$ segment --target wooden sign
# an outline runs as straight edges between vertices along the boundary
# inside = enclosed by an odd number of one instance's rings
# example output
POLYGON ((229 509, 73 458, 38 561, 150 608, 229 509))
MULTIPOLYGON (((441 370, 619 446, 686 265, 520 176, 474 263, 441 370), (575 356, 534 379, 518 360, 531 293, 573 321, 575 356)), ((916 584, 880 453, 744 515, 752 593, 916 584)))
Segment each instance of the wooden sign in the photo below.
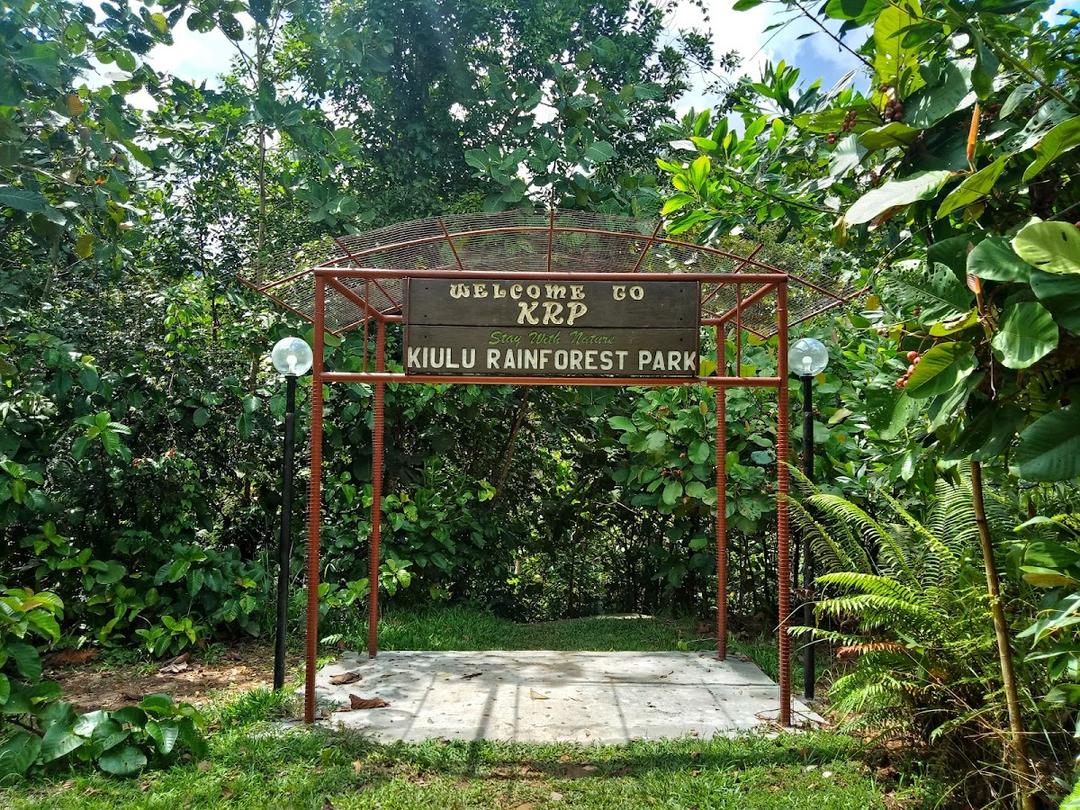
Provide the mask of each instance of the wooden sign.
POLYGON ((508 281, 494 276, 489 279, 455 281, 448 279, 409 278, 405 312, 405 374, 446 375, 564 377, 587 376, 683 378, 699 376, 699 283, 675 281, 614 282, 508 281))

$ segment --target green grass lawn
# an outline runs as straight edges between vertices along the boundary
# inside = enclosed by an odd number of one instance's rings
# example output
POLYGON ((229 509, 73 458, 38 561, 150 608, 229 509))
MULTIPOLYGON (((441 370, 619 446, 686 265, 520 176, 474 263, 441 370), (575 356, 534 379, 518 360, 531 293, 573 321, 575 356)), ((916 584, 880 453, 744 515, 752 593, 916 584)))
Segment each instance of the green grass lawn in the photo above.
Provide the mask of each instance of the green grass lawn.
MULTIPOLYGON (((746 736, 735 739, 638 742, 625 746, 538 745, 450 742, 379 745, 354 734, 299 727, 282 731, 273 721, 296 711, 295 697, 261 690, 211 704, 208 758, 130 779, 109 778, 84 769, 63 770, 0 790, 0 806, 15 808, 314 808, 564 808, 662 807, 671 808, 917 808, 933 804, 929 783, 897 778, 891 769, 877 767, 881 755, 853 737, 833 732, 746 736)), ((393 613, 381 628, 383 649, 538 649, 657 650, 708 648, 708 644, 693 640, 689 625, 659 620, 601 619, 518 625, 467 609, 393 613)))

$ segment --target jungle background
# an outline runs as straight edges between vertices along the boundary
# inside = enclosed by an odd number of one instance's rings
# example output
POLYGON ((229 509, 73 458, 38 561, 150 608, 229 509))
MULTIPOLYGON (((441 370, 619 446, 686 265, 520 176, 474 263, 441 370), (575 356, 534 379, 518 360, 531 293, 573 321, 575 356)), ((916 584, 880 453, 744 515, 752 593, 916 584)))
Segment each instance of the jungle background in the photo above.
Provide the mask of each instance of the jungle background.
MULTIPOLYGON (((0 6, 0 564, 0 762, 18 774, 86 751, 105 771, 130 771, 104 726, 82 725, 40 668, 46 648, 163 658, 271 630, 284 387, 267 360, 276 339, 311 328, 240 284, 238 275, 314 239, 444 213, 545 205, 665 220, 668 235, 709 244, 733 233, 765 245, 771 262, 796 272, 810 264, 865 291, 852 304, 799 326, 828 345, 832 363, 815 382, 815 490, 801 485, 795 519, 819 553, 818 628, 833 708, 845 722, 916 747, 928 767, 961 774, 950 802, 1054 801, 1069 792, 1080 677, 1080 517, 1080 405, 1075 405, 1080 359, 1080 86, 1076 11, 1016 0, 829 0, 820 7, 770 0, 778 20, 800 19, 860 64, 833 87, 781 61, 751 76, 732 54, 716 58, 706 29, 671 32, 674 3, 651 0, 250 0, 81 5, 63 0, 5 0, 0 6), (221 86, 196 85, 155 70, 148 56, 179 28, 220 32, 241 46, 221 86), (713 76, 708 107, 685 112, 679 101, 702 70, 713 76)), ((707 390, 400 386, 388 391, 382 587, 391 606, 467 605, 519 623, 628 612, 706 619, 714 611, 715 403, 707 390)), ((728 393, 730 604, 737 633, 752 639, 776 628, 775 499, 775 417, 769 392, 746 388, 728 393)), ((371 481, 371 390, 343 385, 327 390, 322 571, 326 640, 352 636, 364 617, 371 481)), ((137 728, 149 756, 172 757, 176 735, 198 749, 196 725, 180 706, 151 706, 110 722, 137 728), (168 747, 158 737, 169 722, 178 729, 168 747)), ((300 632, 304 519, 294 515, 293 637, 300 632)), ((771 347, 748 337, 738 361, 751 373, 774 373, 771 347)), ((359 363, 359 336, 332 341, 329 363, 359 363)), ((300 436, 306 435, 306 388, 301 382, 300 436)))

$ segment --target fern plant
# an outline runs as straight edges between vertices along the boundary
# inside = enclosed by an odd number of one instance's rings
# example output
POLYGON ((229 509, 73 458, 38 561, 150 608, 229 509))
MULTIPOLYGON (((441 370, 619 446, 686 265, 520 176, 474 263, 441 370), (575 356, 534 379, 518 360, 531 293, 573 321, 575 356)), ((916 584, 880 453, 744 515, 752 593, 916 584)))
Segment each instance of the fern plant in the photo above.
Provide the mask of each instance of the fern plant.
MULTIPOLYGON (((795 635, 809 630, 815 638, 831 642, 844 663, 829 690, 830 703, 848 725, 895 738, 900 736, 954 758, 966 759, 979 784, 963 787, 1006 794, 1007 768, 1000 757, 1006 726, 997 653, 970 484, 962 473, 955 483, 939 479, 922 521, 890 494, 881 493, 885 514, 874 514, 842 497, 815 491, 802 479, 805 498, 792 501, 792 514, 813 546, 823 574, 816 579, 822 597, 816 604, 816 613, 829 627, 791 628, 795 635)), ((1014 510, 1006 499, 992 497, 986 505, 987 517, 998 537, 1013 536, 1014 510)), ((1031 694, 1039 688, 1034 670, 1023 676, 1025 706, 1034 707, 1031 694)))

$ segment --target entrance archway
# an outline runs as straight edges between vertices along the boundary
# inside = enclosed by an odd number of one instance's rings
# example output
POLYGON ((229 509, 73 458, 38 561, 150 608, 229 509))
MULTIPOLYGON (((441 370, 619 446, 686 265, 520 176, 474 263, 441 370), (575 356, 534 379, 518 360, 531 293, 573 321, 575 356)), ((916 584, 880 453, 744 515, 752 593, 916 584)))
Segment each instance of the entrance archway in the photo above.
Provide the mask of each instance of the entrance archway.
MULTIPOLYGON (((661 236, 662 224, 589 213, 518 210, 496 214, 455 215, 400 224, 359 235, 325 239, 257 268, 247 284, 314 323, 305 685, 305 722, 314 722, 321 514, 323 384, 364 383, 374 387, 374 410, 368 654, 377 655, 378 581, 381 542, 385 385, 390 384, 436 384, 638 386, 705 385, 714 389, 716 402, 716 489, 717 658, 727 656, 726 391, 735 387, 767 387, 777 391, 777 460, 789 458, 789 427, 787 350, 789 326, 852 298, 854 290, 829 290, 830 278, 823 283, 783 271, 765 260, 761 245, 702 246, 661 236), (633 350, 621 350, 626 358, 597 355, 591 368, 588 355, 565 350, 560 367, 558 352, 518 357, 511 367, 492 354, 493 366, 475 368, 414 353, 403 372, 386 371, 386 328, 391 323, 410 328, 410 284, 441 288, 458 286, 461 299, 474 287, 479 297, 526 297, 534 285, 542 298, 546 285, 578 287, 584 303, 586 284, 611 291, 610 299, 625 300, 628 284, 642 291, 640 312, 651 311, 644 291, 660 291, 673 281, 694 285, 693 329, 714 328, 718 350, 710 374, 700 375, 696 340, 692 372, 677 351, 644 347, 635 365, 633 350), (325 368, 325 334, 363 330, 363 371, 342 371, 325 368), (776 376, 746 375, 741 361, 744 334, 776 338, 776 376), (734 370, 727 366, 728 331, 734 344, 734 370)), ((777 463, 776 488, 780 723, 790 726, 792 710, 789 622, 791 611, 790 533, 787 496, 790 481, 786 464, 777 463)), ((566 326, 567 307, 554 300, 548 309, 521 311, 517 324, 551 326, 554 333, 566 326)), ((638 330, 616 321, 605 322, 623 330, 610 341, 633 340, 638 330)), ((470 338, 454 331, 453 338, 468 343, 470 338)))

